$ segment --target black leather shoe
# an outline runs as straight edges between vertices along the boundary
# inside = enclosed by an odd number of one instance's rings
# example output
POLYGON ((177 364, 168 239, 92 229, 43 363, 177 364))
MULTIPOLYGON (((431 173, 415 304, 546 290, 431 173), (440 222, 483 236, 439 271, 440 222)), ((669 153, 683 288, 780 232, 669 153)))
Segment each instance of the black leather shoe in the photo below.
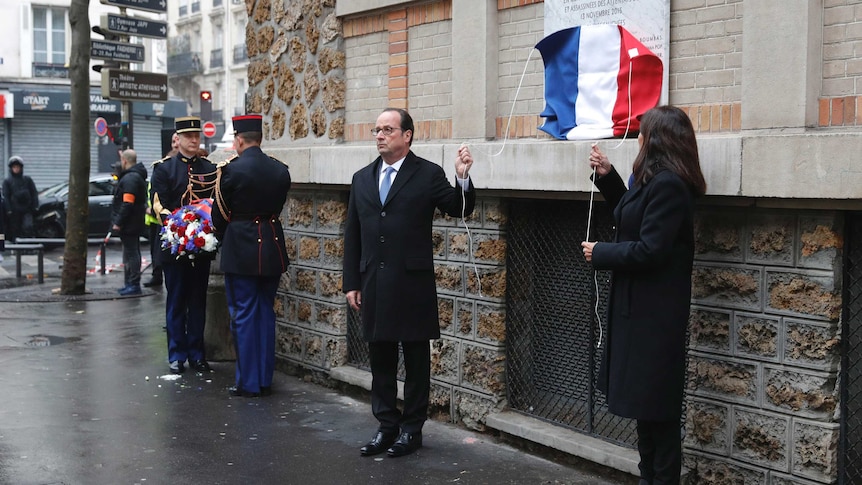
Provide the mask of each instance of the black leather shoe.
POLYGON ((210 372, 211 368, 208 363, 204 360, 195 360, 193 361, 189 361, 189 366, 197 372, 210 372))
POLYGON ((144 288, 145 287, 158 287, 162 286, 163 281, 160 279, 153 278, 148 281, 143 283, 144 288))
POLYGON ((169 368, 171 373, 174 374, 182 374, 185 370, 184 366, 182 362, 174 361, 169 363, 169 368))
POLYGON ((396 437, 396 433, 388 434, 379 430, 371 441, 370 441, 360 449, 361 456, 369 456, 376 455, 385 451, 395 442, 396 437))
POLYGON ((256 393, 245 391, 243 389, 232 387, 228 389, 229 395, 233 397, 244 397, 251 398, 260 397, 262 393, 256 393))
POLYGON ((391 447, 386 450, 389 457, 398 457, 407 455, 412 453, 422 446, 422 437, 421 433, 414 433, 402 432, 401 434, 391 447))

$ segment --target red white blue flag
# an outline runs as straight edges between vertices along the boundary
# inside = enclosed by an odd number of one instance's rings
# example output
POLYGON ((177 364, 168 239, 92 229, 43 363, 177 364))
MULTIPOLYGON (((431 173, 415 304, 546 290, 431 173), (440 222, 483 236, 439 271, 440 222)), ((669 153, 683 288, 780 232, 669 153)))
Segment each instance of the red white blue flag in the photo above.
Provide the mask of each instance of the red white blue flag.
POLYGON ((639 130, 638 116, 657 105, 661 96, 663 69, 661 60, 620 25, 591 25, 570 28, 558 31, 546 37, 535 46, 543 56, 545 68, 545 110, 539 115, 546 119, 540 129, 559 139, 582 140, 621 137, 639 130))

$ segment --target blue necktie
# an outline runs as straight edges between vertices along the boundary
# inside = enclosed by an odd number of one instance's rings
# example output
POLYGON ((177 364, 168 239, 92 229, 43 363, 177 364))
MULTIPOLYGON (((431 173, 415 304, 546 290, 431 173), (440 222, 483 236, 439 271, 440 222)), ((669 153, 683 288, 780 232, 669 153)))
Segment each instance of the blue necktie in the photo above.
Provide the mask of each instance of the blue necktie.
POLYGON ((380 200, 382 204, 385 203, 387 196, 391 186, 391 175, 395 170, 390 166, 385 169, 383 179, 380 188, 380 200))

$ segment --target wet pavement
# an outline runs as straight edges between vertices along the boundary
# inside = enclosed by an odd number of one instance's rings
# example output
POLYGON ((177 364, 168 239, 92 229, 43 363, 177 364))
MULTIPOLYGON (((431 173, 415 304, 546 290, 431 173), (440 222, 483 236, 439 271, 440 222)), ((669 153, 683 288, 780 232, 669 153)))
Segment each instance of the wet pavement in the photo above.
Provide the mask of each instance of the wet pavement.
MULTIPOLYGON (((371 437, 376 427, 369 404, 361 393, 351 396, 277 372, 271 397, 259 398, 228 397, 227 388, 233 383, 233 362, 212 362, 213 372, 202 374, 189 371, 179 377, 168 374, 163 324, 164 292, 151 290, 140 297, 114 297, 112 292, 122 285, 122 271, 88 277, 89 299, 70 300, 52 296, 51 289, 59 287, 60 249, 46 254, 46 283, 0 290, 0 387, 4 391, 0 408, 0 484, 233 484, 244 483, 287 484, 587 484, 606 485, 637 482, 597 468, 583 469, 511 447, 489 434, 475 433, 450 424, 428 421, 423 432, 424 447, 414 454, 402 458, 360 457, 358 449, 371 437)), ((6 255, 3 268, 14 279, 14 259, 6 255)))

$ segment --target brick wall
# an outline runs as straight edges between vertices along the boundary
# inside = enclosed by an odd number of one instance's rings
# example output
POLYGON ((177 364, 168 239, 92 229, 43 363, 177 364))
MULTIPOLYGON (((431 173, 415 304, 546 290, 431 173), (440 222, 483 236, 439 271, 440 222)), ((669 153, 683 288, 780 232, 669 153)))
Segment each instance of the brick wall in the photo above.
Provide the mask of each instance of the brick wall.
POLYGON ((710 209, 699 213, 690 333, 688 402, 685 443, 687 467, 696 483, 712 483, 720 475, 729 483, 829 483, 837 478, 838 396, 837 376, 840 353, 840 277, 843 243, 840 213, 760 210, 710 209))
POLYGON ((526 5, 522 2, 520 8, 515 1, 516 8, 506 8, 498 10, 498 66, 499 72, 497 110, 497 137, 502 138, 506 133, 506 128, 509 124, 509 138, 535 137, 540 133, 536 128, 542 124, 542 118, 537 115, 544 109, 544 71, 541 54, 532 48, 544 37, 544 4, 540 2, 526 5), (510 124, 509 117, 511 112, 513 116, 510 124), (521 90, 516 91, 521 81, 521 90))
MULTIPOLYGON (((452 55, 451 20, 422 24, 410 29, 408 36, 409 41, 408 70, 410 74, 408 85, 410 111, 415 120, 430 121, 444 121, 451 127, 452 109, 452 55)), ((425 130, 417 130, 417 135, 432 138, 432 133, 425 130)), ((451 138, 451 133, 439 133, 434 138, 451 138)))
POLYGON ((388 105, 388 34, 384 32, 375 32, 365 35, 345 38, 346 65, 345 74, 347 81, 347 89, 345 102, 346 122, 348 126, 365 123, 371 123, 370 129, 382 109, 388 105))

